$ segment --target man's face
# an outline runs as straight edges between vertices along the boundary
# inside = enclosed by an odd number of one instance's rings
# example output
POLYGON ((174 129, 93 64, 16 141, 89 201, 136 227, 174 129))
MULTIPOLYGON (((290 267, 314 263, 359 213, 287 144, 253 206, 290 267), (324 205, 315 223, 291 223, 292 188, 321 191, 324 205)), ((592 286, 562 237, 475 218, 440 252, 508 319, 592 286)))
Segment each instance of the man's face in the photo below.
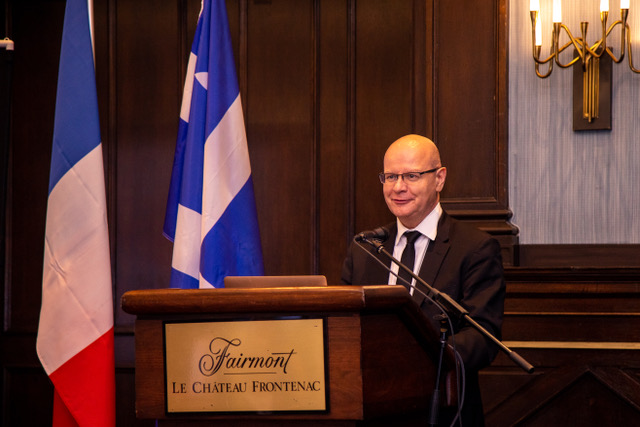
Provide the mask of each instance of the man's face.
MULTIPOLYGON (((443 187, 446 176, 446 168, 440 168, 435 172, 422 175, 417 182, 409 183, 400 177, 395 183, 385 182, 383 186, 383 194, 388 207, 393 214, 408 228, 415 228, 435 207, 439 200, 439 193, 443 187)), ((416 145, 402 144, 394 144, 388 149, 384 159, 384 172, 400 174, 408 172, 422 172, 439 166, 437 157, 428 146, 421 144, 416 145)))

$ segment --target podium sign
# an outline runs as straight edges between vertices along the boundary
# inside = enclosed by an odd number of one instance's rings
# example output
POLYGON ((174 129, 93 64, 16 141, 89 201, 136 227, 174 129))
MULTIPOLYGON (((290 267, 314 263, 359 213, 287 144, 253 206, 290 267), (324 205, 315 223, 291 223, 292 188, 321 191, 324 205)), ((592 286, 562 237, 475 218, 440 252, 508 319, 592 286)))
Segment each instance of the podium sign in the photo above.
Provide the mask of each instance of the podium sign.
POLYGON ((325 411, 327 395, 325 378, 324 337, 323 319, 289 319, 284 320, 189 322, 164 322, 166 413, 308 411, 325 411))

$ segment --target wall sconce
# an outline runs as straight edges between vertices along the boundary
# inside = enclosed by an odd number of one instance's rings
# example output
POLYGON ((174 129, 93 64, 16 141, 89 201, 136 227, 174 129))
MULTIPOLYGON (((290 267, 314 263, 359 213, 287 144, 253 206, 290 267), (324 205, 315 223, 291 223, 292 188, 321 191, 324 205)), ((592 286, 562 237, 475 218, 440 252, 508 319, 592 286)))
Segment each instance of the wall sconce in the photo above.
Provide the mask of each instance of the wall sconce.
POLYGON ((554 61, 561 68, 574 67, 573 130, 611 129, 611 77, 612 61, 619 64, 624 58, 626 49, 628 49, 628 60, 630 69, 635 73, 640 73, 640 69, 634 67, 632 58, 631 33, 627 20, 629 9, 629 0, 620 0, 620 19, 614 22, 607 29, 607 22, 609 11, 609 0, 601 0, 600 8, 601 38, 589 47, 587 40, 588 22, 580 22, 581 37, 575 38, 566 25, 561 23, 561 0, 553 0, 553 24, 552 43, 549 58, 540 59, 542 37, 539 0, 530 0, 530 11, 532 29, 533 55, 536 75, 541 78, 546 78, 552 73, 554 61), (613 29, 620 24, 620 57, 617 59, 607 44, 607 38, 613 29), (574 58, 564 65, 560 60, 560 54, 571 45, 574 49, 574 58), (559 44, 561 29, 565 31, 570 40, 563 45, 559 44), (541 64, 549 64, 546 73, 540 73, 541 64))

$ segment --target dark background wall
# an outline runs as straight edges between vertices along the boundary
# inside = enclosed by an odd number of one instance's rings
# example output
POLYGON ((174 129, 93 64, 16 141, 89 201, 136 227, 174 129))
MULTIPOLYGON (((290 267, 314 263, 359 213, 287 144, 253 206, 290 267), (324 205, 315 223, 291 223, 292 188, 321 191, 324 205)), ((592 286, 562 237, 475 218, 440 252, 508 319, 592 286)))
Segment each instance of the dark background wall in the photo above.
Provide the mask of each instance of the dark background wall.
MULTIPOLYGON (((529 296, 557 270, 520 268, 517 229, 511 225, 507 191, 507 0, 457 2, 450 0, 227 0, 227 4, 243 104, 267 275, 324 273, 331 283, 337 283, 347 244, 355 233, 391 221, 376 177, 387 144, 406 133, 421 133, 437 141, 449 173, 442 204, 454 215, 494 234, 501 242, 510 280, 528 285, 514 288, 527 300, 509 313, 519 319, 529 314, 529 296)), ((114 289, 118 402, 118 425, 149 425, 134 418, 133 317, 120 310, 121 294, 133 289, 168 287, 172 246, 161 233, 172 163, 185 70, 200 4, 197 0, 94 0, 96 69, 105 160, 114 289)), ((2 420, 4 425, 45 425, 50 421, 52 389, 34 353, 40 302, 44 230, 59 51, 65 2, 61 0, 3 1, 5 33, 16 41, 4 249, 2 357, 2 420)), ((496 420, 507 410, 520 417, 534 410, 518 399, 531 386, 551 390, 532 377, 523 377, 504 361, 486 375, 485 386, 491 396, 488 407, 496 420)), ((611 288, 615 298, 639 296, 636 270, 624 270, 622 287, 611 288)), ((522 324, 506 323, 506 339, 521 340, 522 324)), ((543 253, 561 269, 569 267, 543 247, 523 254, 543 253)), ((637 416, 638 402, 625 396, 624 404, 637 416)), ((598 284, 606 272, 597 270, 589 278, 598 284)), ((629 260, 634 248, 614 248, 629 260)), ((540 319, 528 316, 524 328, 531 328, 540 319)), ((560 370, 553 356, 542 364, 560 370)), ((633 319, 634 309, 628 307, 625 319, 633 319)), ((544 306, 554 313, 568 308, 544 306)))

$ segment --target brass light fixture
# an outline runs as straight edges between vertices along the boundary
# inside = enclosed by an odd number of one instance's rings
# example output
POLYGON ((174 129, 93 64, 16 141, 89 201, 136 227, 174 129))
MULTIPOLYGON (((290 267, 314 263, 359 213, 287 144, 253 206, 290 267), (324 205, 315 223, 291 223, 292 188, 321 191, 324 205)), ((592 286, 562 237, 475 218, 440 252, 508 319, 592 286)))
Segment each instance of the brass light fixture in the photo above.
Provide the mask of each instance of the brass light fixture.
POLYGON ((540 59, 542 37, 539 0, 530 0, 530 12, 532 27, 533 54, 536 75, 541 78, 546 78, 552 73, 554 61, 561 68, 574 67, 574 130, 601 129, 611 129, 611 61, 621 63, 627 49, 629 67, 635 73, 640 73, 640 69, 636 69, 633 64, 630 27, 627 22, 629 11, 629 0, 620 0, 620 19, 614 22, 607 28, 607 23, 609 12, 609 0, 600 0, 601 39, 590 46, 587 40, 588 22, 580 22, 581 37, 574 37, 568 27, 561 22, 561 0, 553 0, 553 28, 550 55, 545 59, 540 59), (607 38, 616 26, 620 26, 620 55, 617 59, 607 43, 607 38), (569 63, 560 62, 560 54, 572 45, 574 49, 574 57, 569 63), (561 29, 568 35, 569 41, 561 46, 559 42, 561 29), (549 64, 546 73, 540 73, 541 64, 549 64))

